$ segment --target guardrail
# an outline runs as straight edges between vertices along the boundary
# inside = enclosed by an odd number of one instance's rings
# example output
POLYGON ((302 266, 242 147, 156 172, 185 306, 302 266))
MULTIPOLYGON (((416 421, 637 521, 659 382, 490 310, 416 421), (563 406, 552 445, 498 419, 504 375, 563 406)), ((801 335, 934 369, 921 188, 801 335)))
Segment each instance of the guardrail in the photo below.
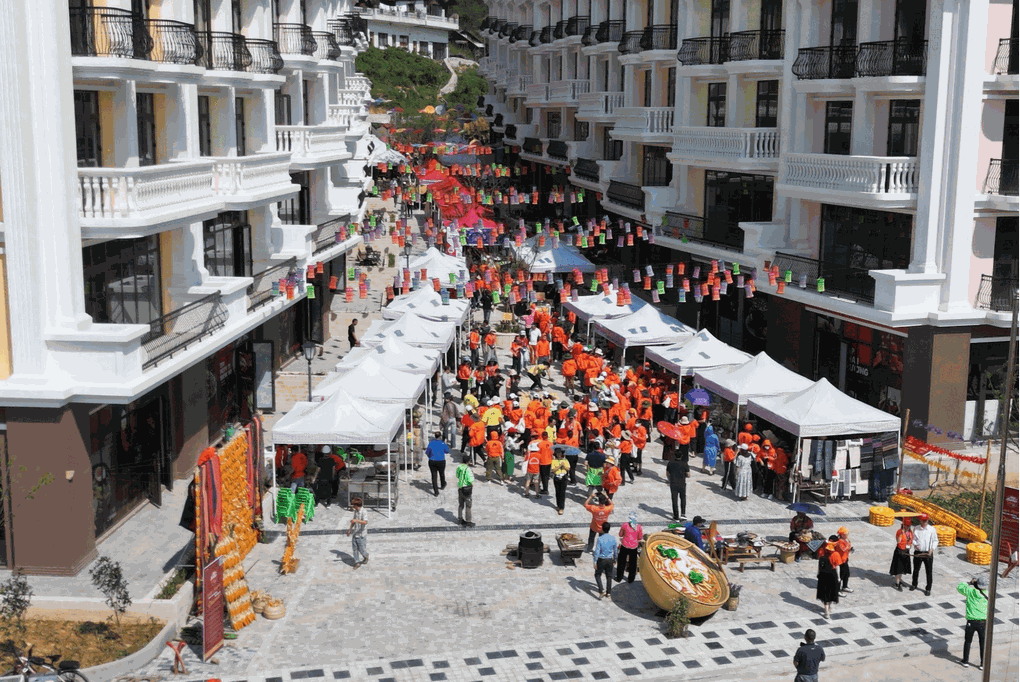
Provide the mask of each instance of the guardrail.
POLYGON ((221 292, 215 292, 161 316, 149 323, 150 330, 142 337, 142 346, 146 352, 147 358, 143 364, 143 369, 148 369, 192 344, 224 327, 228 318, 228 311, 222 300, 221 292))
POLYGON ((866 268, 843 266, 799 255, 777 252, 772 262, 772 266, 779 269, 780 277, 785 277, 785 272, 791 272, 791 285, 799 286, 803 277, 805 288, 809 287, 816 291, 820 288, 818 284, 819 279, 824 279, 824 291, 819 292, 843 298, 847 298, 870 305, 874 303, 875 289, 875 282, 866 268))
POLYGON ((247 311, 251 313, 271 301, 279 292, 274 293, 272 285, 282 279, 296 273, 297 258, 293 257, 256 274, 253 278, 253 283, 247 287, 248 304, 247 311))
POLYGON ((788 154, 785 158, 784 171, 781 183, 819 189, 870 194, 909 194, 918 192, 918 176, 917 157, 898 157, 852 156, 832 154, 788 154))
POLYGON ((744 232, 737 223, 717 220, 708 222, 702 217, 668 210, 665 215, 665 221, 663 225, 655 226, 655 235, 676 239, 693 241, 739 253, 743 253, 744 237, 744 232))
POLYGON ((780 60, 784 58, 785 36, 785 30, 770 30, 764 31, 757 30, 730 33, 729 54, 730 61, 766 60, 780 60))
POLYGON ((991 159, 984 183, 983 193, 1007 196, 1018 196, 1018 159, 991 159))
POLYGON ((1013 301, 1016 299, 1018 287, 1016 278, 1000 278, 989 275, 982 275, 975 304, 976 308, 1000 312, 1008 312, 1012 310, 1013 301))

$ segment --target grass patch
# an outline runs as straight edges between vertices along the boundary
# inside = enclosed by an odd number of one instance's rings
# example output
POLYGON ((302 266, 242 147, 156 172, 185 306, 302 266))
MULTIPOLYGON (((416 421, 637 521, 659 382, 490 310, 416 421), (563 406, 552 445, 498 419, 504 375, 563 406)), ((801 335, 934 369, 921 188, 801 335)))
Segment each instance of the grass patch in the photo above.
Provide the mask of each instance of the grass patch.
MULTIPOLYGON (((164 623, 153 619, 140 622, 124 622, 117 629, 107 622, 90 622, 55 620, 27 619, 23 641, 34 643, 33 656, 59 655, 62 660, 78 660, 82 668, 90 667, 118 660, 135 652, 147 645, 163 629, 164 623)), ((0 670, 9 670, 15 663, 15 659, 11 652, 14 642, 9 639, 0 643, 0 670)))
MULTIPOLYGON (((948 491, 932 493, 926 500, 958 515, 975 525, 979 524, 981 503, 981 491, 948 492, 948 491)), ((986 496, 982 528, 991 538, 994 514, 995 496, 993 491, 989 491, 986 496)))
POLYGON ((167 583, 156 596, 156 599, 172 599, 180 589, 183 584, 191 578, 193 571, 183 568, 178 568, 167 583))

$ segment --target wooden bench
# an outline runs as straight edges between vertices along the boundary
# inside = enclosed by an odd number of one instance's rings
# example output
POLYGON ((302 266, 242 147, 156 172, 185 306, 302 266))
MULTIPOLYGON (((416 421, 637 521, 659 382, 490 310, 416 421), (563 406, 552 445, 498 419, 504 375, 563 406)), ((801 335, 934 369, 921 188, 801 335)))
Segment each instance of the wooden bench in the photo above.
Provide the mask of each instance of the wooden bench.
POLYGON ((780 558, 776 556, 767 556, 763 557, 751 556, 735 557, 735 559, 739 565, 739 572, 743 573, 746 564, 751 563, 755 564, 764 563, 768 563, 772 572, 775 572, 775 565, 780 558))

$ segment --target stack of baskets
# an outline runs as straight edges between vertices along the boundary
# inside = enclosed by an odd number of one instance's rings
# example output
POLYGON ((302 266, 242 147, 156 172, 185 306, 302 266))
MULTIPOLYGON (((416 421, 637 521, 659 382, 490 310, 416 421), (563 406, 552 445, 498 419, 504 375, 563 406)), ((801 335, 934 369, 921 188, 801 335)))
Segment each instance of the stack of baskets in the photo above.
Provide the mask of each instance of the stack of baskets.
POLYGON ((895 512, 891 507, 874 506, 869 509, 869 522, 873 525, 886 527, 893 525, 895 518, 895 512))
POLYGON ((991 562, 992 547, 990 543, 982 542, 972 542, 967 544, 966 549, 966 557, 968 562, 977 565, 989 565, 991 562))
POLYGON ((257 590, 251 593, 253 611, 267 619, 273 620, 281 618, 285 615, 286 611, 284 604, 282 600, 273 598, 269 593, 261 590, 257 590))
POLYGON ((939 542, 939 546, 954 546, 956 541, 956 529, 950 526, 940 525, 934 525, 939 542))

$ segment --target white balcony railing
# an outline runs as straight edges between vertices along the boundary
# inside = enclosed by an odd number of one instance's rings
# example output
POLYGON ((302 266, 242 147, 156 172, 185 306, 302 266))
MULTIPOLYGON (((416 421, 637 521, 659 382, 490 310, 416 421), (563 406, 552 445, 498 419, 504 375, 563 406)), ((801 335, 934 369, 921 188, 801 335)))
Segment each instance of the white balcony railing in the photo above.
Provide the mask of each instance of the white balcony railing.
POLYGON ((527 99, 534 102, 547 102, 549 83, 533 83, 527 87, 526 94, 527 99))
POLYGON ((491 72, 495 65, 495 61, 494 57, 488 56, 482 58, 479 62, 479 69, 478 69, 481 74, 487 74, 491 72))
POLYGON ((344 126, 326 125, 318 126, 276 126, 277 152, 291 152, 297 161, 309 157, 336 156, 347 154, 346 139, 347 130, 344 126))
POLYGON ((680 127, 675 132, 672 154, 685 159, 725 160, 736 162, 754 160, 778 160, 780 145, 780 134, 776 128, 729 128, 701 126, 699 127, 680 127))
POLYGON ((118 219, 139 218, 160 213, 164 210, 197 202, 206 202, 213 198, 213 160, 207 160, 168 163, 154 166, 127 168, 79 168, 79 216, 88 219, 118 219))
POLYGON ((675 109, 671 107, 623 107, 616 110, 617 122, 614 129, 614 133, 624 133, 632 135, 651 135, 660 136, 672 134, 674 114, 675 109))
POLYGON ((783 167, 779 184, 818 190, 875 195, 899 196, 916 194, 918 187, 917 157, 887 157, 822 154, 789 154, 784 157, 783 167))
POLYGON ((327 124, 334 126, 340 126, 349 128, 356 118, 358 118, 363 112, 361 107, 347 104, 330 104, 327 109, 327 124))
POLYGON ((558 102, 563 101, 572 102, 576 102, 581 94, 589 93, 590 81, 585 80, 564 80, 551 83, 549 87, 549 100, 558 102))
POLYGON ((278 152, 239 157, 227 157, 213 159, 213 190, 218 195, 252 194, 282 186, 291 185, 290 174, 291 152, 278 152))
POLYGON ((579 95, 579 113, 591 116, 612 116, 617 109, 623 106, 624 92, 589 92, 579 95))
POLYGON ((369 79, 362 74, 357 74, 345 78, 345 83, 346 89, 368 93, 371 87, 371 83, 369 79))
POLYGON ((522 75, 518 75, 516 79, 508 81, 508 92, 513 93, 522 94, 526 93, 528 87, 532 84, 534 79, 533 74, 526 74, 522 75))
POLYGON ((438 15, 423 11, 405 11, 384 6, 376 8, 358 8, 359 15, 368 20, 395 22, 436 27, 458 29, 459 21, 442 14, 438 15))

